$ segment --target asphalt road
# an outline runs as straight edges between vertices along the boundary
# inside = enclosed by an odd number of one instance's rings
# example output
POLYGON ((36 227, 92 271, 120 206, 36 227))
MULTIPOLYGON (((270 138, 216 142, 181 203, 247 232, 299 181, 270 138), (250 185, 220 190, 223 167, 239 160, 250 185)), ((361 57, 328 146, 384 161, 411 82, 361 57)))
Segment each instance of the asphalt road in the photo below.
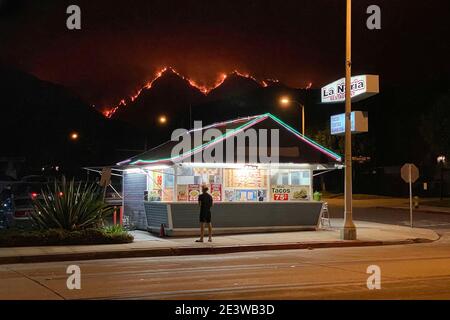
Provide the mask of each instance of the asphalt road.
MULTIPOLYGON (((435 243, 378 247, 342 248, 307 250, 277 251, 236 254, 105 260, 12 265, 0 265, 0 298, 7 299, 283 299, 450 299, 450 215, 417 214, 417 223, 424 227, 433 228, 443 236, 435 243), (66 269, 71 263, 81 267, 81 290, 68 290, 66 284, 67 278, 66 269), (369 290, 366 285, 369 275, 366 271, 369 265, 378 265, 381 270, 381 290, 369 290)), ((357 208, 355 214, 358 219, 401 224, 407 222, 408 213, 377 209, 365 209, 360 213, 357 208)), ((337 216, 336 210, 332 208, 332 214, 337 216)))
MULTIPOLYGON (((398 210, 373 207, 363 208, 365 207, 354 207, 353 210, 354 211, 353 215, 355 220, 359 220, 405 226, 410 226, 410 214, 408 210, 404 210, 396 209, 398 210)), ((427 213, 418 211, 414 211, 413 218, 414 227, 432 229, 439 233, 443 233, 450 232, 450 214, 446 213, 441 214, 435 213, 427 213)), ((339 206, 331 206, 329 209, 331 218, 343 218, 343 207, 339 206)))

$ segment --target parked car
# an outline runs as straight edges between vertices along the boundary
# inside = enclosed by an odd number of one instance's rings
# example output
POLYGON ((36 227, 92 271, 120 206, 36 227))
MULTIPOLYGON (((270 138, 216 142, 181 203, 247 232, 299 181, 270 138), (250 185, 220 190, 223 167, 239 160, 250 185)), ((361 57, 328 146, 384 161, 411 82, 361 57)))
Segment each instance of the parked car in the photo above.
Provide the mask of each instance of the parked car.
POLYGON ((3 229, 8 228, 11 226, 13 214, 13 206, 12 195, 11 186, 5 186, 0 192, 0 229, 3 229))
POLYGON ((34 209, 32 200, 36 197, 32 196, 24 194, 25 195, 14 196, 13 201, 14 211, 13 216, 15 220, 16 225, 19 221, 22 222, 30 219, 30 214, 34 209))
POLYGON ((25 227, 31 224, 30 214, 34 209, 33 204, 33 200, 39 199, 41 196, 41 191, 45 184, 41 182, 18 182, 11 185, 10 189, 4 189, 1 194, 0 199, 0 224, 2 228, 7 228, 15 226, 18 227, 25 227))

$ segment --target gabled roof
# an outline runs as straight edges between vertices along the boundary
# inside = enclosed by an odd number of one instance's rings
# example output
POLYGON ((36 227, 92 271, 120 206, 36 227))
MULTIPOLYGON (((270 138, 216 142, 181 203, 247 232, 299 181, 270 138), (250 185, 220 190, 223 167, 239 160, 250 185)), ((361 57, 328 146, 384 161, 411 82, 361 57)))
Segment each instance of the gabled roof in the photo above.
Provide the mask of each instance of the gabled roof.
POLYGON ((190 135, 191 141, 194 141, 193 137, 196 132, 208 130, 213 128, 222 131, 222 135, 215 138, 205 143, 201 142, 195 146, 195 142, 191 145, 192 149, 176 156, 172 156, 172 150, 180 141, 169 141, 158 146, 146 152, 126 160, 118 163, 119 166, 135 166, 165 164, 171 165, 186 159, 199 152, 203 152, 221 142, 223 142, 250 128, 259 129, 280 129, 280 163, 308 163, 312 164, 336 162, 341 162, 341 156, 326 148, 309 138, 304 136, 295 129, 285 123, 280 119, 269 113, 264 114, 215 123, 201 128, 196 128, 186 132, 178 137, 190 135), (296 149, 296 152, 286 152, 284 156, 282 150, 293 150, 296 149))

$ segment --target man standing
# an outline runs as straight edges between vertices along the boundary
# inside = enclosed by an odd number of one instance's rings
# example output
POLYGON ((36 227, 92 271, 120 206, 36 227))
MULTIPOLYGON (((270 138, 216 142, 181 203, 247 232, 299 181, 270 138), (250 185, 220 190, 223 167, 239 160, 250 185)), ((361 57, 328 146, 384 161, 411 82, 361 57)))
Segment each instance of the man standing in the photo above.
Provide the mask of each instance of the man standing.
POLYGON ((207 240, 212 243, 212 235, 211 212, 211 208, 213 205, 213 200, 212 196, 208 193, 208 187, 204 186, 202 188, 202 194, 198 196, 198 201, 200 208, 200 219, 201 235, 199 240, 196 240, 196 242, 203 242, 204 236, 204 230, 205 224, 208 224, 209 239, 207 240))

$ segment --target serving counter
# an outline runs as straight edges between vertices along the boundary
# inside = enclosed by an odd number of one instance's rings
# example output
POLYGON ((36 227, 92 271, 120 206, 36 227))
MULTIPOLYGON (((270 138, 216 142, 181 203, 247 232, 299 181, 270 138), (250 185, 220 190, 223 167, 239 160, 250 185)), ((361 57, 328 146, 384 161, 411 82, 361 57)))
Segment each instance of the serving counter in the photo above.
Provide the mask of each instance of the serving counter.
MULTIPOLYGON (((318 226, 322 206, 322 202, 314 201, 291 201, 287 202, 216 202, 212 209, 213 234, 251 233, 255 232, 282 231, 316 230, 318 226)), ((199 233, 199 205, 194 202, 150 202, 146 201, 144 205, 148 231, 159 234, 161 225, 164 225, 166 235, 171 236, 195 235, 199 233)))

